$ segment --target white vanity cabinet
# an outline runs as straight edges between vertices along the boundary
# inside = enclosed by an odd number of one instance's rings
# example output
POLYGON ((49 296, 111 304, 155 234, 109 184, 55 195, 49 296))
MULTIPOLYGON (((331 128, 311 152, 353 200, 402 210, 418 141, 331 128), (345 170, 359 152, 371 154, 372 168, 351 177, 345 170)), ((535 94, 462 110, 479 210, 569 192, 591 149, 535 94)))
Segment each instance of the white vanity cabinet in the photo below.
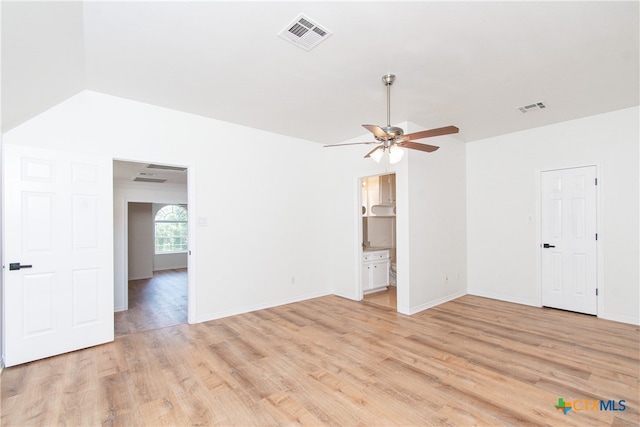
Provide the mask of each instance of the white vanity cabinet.
POLYGON ((382 250, 369 250, 363 252, 362 269, 362 281, 363 293, 369 293, 385 289, 389 284, 390 255, 388 249, 382 250))

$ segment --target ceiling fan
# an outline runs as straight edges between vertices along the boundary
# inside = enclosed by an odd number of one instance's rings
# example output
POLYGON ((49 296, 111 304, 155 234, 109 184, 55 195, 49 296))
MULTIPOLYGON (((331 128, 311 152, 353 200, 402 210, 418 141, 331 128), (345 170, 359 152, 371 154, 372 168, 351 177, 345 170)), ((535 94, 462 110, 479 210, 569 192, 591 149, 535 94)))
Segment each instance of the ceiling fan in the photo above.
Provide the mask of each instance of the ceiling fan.
POLYGON ((395 74, 387 74, 382 76, 382 80, 387 89, 387 125, 383 127, 367 124, 361 125, 374 135, 376 141, 325 145, 325 147, 329 147, 366 144, 380 144, 364 156, 366 158, 370 157, 378 163, 386 151, 389 152, 390 163, 397 163, 402 158, 404 151, 400 148, 406 148, 429 152, 437 150, 438 146, 431 145, 414 142, 413 140, 458 133, 459 129, 454 126, 450 126, 417 132, 405 135, 403 129, 390 126, 390 88, 395 80, 395 74))

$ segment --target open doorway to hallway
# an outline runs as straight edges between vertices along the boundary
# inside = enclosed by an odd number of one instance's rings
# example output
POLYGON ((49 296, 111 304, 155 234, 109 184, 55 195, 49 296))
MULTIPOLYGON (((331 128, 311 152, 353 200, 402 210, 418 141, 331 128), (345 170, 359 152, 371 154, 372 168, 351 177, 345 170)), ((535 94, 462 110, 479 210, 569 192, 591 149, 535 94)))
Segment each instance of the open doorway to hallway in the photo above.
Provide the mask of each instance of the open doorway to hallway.
POLYGON ((115 274, 116 280, 114 326, 116 336, 169 326, 187 322, 189 309, 188 296, 189 292, 188 251, 188 200, 187 168, 154 164, 114 160, 114 188, 115 274))

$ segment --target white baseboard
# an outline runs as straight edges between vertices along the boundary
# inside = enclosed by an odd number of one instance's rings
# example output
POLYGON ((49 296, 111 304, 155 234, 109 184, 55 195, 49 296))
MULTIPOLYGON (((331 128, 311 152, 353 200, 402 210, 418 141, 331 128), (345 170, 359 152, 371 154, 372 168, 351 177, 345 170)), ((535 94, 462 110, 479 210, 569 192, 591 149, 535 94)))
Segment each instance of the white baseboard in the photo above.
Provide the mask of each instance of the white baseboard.
MULTIPOLYGON (((348 299, 354 300, 351 295, 341 295, 330 292, 318 292, 259 304, 237 308, 235 309, 201 315, 196 318, 196 323, 199 323, 259 310, 302 301, 314 298, 330 295, 334 295, 348 299)), ((412 315, 428 309, 456 299, 467 294, 487 298, 513 303, 536 307, 542 307, 538 301, 499 294, 473 291, 466 292, 462 291, 413 307, 411 307, 408 312, 401 312, 401 314, 412 315)), ((598 318, 636 325, 640 325, 640 319, 632 317, 606 313, 597 316, 598 318)))
POLYGON ((199 323, 208 321, 251 312, 264 309, 276 307, 282 305, 289 304, 323 296, 331 295, 331 292, 318 292, 284 299, 250 306, 240 307, 235 309, 201 315, 196 317, 196 323, 199 323))
POLYGON ((462 292, 457 292, 435 300, 420 305, 415 307, 410 307, 409 312, 404 314, 412 315, 417 313, 439 305, 453 300, 468 294, 464 291, 460 291, 462 292))
POLYGON ((598 318, 624 323, 635 325, 640 325, 640 318, 636 317, 627 316, 607 313, 598 314, 598 318))
MULTIPOLYGON (((540 307, 542 306, 540 302, 527 299, 516 298, 499 294, 486 293, 482 292, 476 292, 472 290, 468 292, 471 295, 493 299, 536 307, 540 307)), ((608 320, 635 325, 640 325, 640 318, 636 317, 620 315, 608 313, 598 313, 596 317, 606 320, 608 320)))
POLYGON ((492 299, 525 305, 536 307, 541 307, 541 302, 523 298, 516 298, 516 297, 499 294, 492 293, 480 292, 469 290, 467 293, 470 295, 482 297, 492 299))

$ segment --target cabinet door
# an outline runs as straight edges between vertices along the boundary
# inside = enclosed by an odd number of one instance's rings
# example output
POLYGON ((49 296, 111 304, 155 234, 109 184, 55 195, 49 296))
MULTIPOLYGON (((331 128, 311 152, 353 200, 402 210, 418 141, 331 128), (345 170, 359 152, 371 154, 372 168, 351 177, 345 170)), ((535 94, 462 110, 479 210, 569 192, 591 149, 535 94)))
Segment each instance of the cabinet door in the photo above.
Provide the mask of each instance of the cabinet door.
POLYGON ((361 277, 362 283, 363 292, 367 292, 373 289, 372 284, 372 262, 364 262, 363 264, 361 277))
POLYGON ((381 204, 395 204, 395 174, 391 174, 389 175, 384 175, 379 177, 379 189, 380 195, 379 199, 381 204))
POLYGON ((372 283, 371 287, 374 289, 388 286, 389 280, 389 263, 388 259, 383 261, 376 261, 371 263, 371 279, 372 283))

